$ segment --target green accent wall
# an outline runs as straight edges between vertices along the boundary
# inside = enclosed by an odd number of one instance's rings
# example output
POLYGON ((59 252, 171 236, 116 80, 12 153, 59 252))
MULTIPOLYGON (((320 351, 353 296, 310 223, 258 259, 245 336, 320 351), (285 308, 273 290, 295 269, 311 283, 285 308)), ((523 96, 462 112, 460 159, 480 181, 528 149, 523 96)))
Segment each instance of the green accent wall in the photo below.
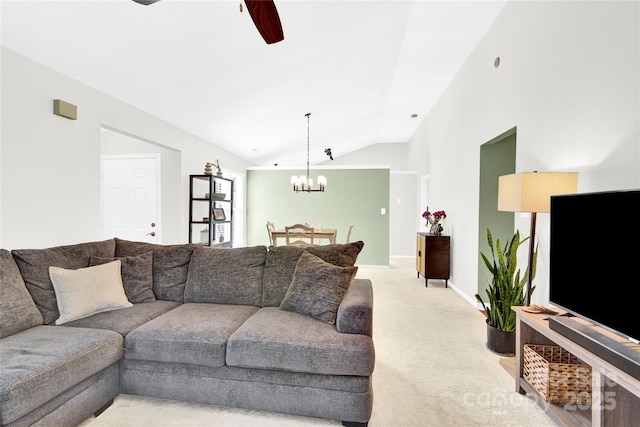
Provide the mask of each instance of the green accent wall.
POLYGON ((337 228, 337 243, 344 243, 350 224, 354 225, 350 241, 362 240, 365 245, 358 258, 358 265, 389 266, 389 206, 390 172, 388 168, 352 169, 311 169, 310 174, 316 183, 318 175, 323 175, 328 179, 325 192, 295 193, 290 182, 291 175, 307 174, 303 169, 272 170, 254 169, 247 170, 246 194, 246 212, 247 246, 262 245, 269 245, 266 222, 271 220, 277 229, 282 229, 287 225, 313 220, 321 222, 323 228, 337 228), (381 215, 381 209, 385 210, 385 214, 381 215))
POLYGON ((513 128, 481 146, 480 151, 479 227, 478 234, 478 293, 487 304, 486 290, 493 279, 479 253, 484 253, 491 260, 491 253, 487 241, 487 229, 491 230, 494 243, 499 239, 502 247, 514 233, 514 213, 497 211, 498 197, 498 184, 499 176, 515 173, 516 145, 516 128, 513 128))

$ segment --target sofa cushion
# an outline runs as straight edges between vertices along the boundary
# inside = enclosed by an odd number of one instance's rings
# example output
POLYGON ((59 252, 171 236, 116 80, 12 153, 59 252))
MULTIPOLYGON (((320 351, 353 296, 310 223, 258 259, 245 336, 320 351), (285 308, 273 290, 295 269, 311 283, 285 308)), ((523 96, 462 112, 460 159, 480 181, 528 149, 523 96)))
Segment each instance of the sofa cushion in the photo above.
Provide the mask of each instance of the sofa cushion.
POLYGON ((29 328, 42 324, 43 320, 41 313, 37 308, 26 287, 14 258, 8 250, 4 249, 0 249, 0 338, 8 336, 29 328))
POLYGON ((184 302, 202 302, 222 304, 247 305, 259 306, 261 301, 261 293, 264 265, 267 251, 265 246, 224 249, 222 248, 195 247, 190 261, 187 281, 185 289, 184 302))
POLYGON ((170 301, 183 302, 184 294, 184 290, 187 278, 190 258, 195 245, 186 244, 168 245, 162 245, 143 242, 130 241, 116 238, 115 256, 120 257, 140 255, 149 251, 153 251, 153 291, 157 299, 170 301))
POLYGON ((225 365, 225 356, 228 337, 247 319, 259 309, 255 307, 242 305, 226 305, 194 303, 186 303, 144 324, 127 335, 125 343, 126 349, 125 358, 132 359, 176 363, 203 365, 214 367, 220 367, 225 365))
POLYGON ((58 325, 105 311, 109 311, 132 306, 125 296, 121 275, 121 261, 117 260, 106 264, 72 270, 55 267, 49 267, 50 276, 55 292, 60 316, 54 323, 58 325))
POLYGON ((282 301, 287 290, 290 285, 297 262, 305 248, 302 246, 270 246, 266 257, 263 281, 263 285, 261 307, 278 307, 282 301))
POLYGON ((311 246, 306 247, 294 246, 274 246, 270 247, 266 257, 264 274, 261 307, 279 307, 291 283, 297 263, 302 253, 306 251, 319 257, 325 261, 343 267, 354 266, 358 256, 364 245, 362 241, 350 242, 352 243, 311 246))
POLYGON ((361 334, 348 334, 338 333, 334 325, 330 325, 311 317, 278 309, 277 307, 262 308, 239 327, 228 340, 226 361, 229 366, 310 373, 315 374, 368 376, 373 372, 375 359, 373 341, 370 336, 361 334))
POLYGON ((153 302, 134 304, 130 307, 114 311, 108 311, 95 314, 91 316, 65 323, 66 326, 100 329, 107 329, 117 332, 123 336, 125 336, 138 327, 151 320, 173 309, 182 303, 171 301, 164 301, 158 300, 153 302))
POLYGON ((143 303, 157 301, 153 292, 153 251, 134 256, 112 258, 90 257, 89 265, 91 266, 104 264, 113 261, 117 259, 121 261, 121 272, 125 293, 128 300, 132 303, 143 303))
POLYGON ((121 359, 123 352, 123 337, 113 331, 84 329, 59 326, 40 325, 3 338, 0 349, 0 410, 2 425, 9 424, 44 404, 79 383, 121 359))
POLYGON ((358 268, 354 266, 348 267, 340 267, 324 261, 320 258, 306 251, 301 255, 294 272, 292 281, 279 308, 283 310, 291 311, 310 316, 329 324, 335 324, 337 311, 340 304, 345 295, 350 283, 358 268))
POLYGON ((103 241, 84 243, 40 249, 26 249, 12 250, 12 254, 19 268, 28 290, 41 313, 45 324, 52 324, 59 316, 55 294, 49 275, 49 267, 54 266, 69 269, 88 267, 90 256, 113 257, 115 249, 115 241, 111 239, 103 241))

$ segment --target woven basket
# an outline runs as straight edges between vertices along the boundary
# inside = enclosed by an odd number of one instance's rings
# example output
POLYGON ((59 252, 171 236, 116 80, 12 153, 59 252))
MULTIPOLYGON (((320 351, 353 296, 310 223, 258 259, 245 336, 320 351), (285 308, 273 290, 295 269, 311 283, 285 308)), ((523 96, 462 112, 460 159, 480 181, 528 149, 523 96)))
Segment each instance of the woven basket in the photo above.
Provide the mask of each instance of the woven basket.
POLYGON ((523 378, 547 401, 553 403, 574 403, 588 406, 591 402, 591 367, 561 347, 557 346, 524 344, 524 355, 523 378))

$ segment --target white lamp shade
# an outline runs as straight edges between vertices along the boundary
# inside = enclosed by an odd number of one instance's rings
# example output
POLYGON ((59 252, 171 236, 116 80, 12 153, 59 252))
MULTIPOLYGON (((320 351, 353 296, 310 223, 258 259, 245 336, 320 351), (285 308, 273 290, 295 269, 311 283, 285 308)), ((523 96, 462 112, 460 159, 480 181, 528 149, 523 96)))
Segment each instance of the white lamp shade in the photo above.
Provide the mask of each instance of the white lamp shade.
POLYGON ((577 192, 578 172, 525 172, 501 176, 499 178, 498 201, 498 211, 523 212, 550 212, 550 198, 552 195, 571 194, 577 192))

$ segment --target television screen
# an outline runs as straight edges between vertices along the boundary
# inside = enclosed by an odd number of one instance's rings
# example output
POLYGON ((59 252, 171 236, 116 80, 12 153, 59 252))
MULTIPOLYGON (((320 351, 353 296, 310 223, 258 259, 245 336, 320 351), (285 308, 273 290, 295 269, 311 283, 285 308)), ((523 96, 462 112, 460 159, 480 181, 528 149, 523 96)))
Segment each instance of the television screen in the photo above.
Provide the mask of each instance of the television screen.
POLYGON ((637 315, 640 310, 640 189, 555 196, 551 196, 550 223, 550 267, 549 300, 551 304, 627 338, 640 341, 640 322, 637 315))

